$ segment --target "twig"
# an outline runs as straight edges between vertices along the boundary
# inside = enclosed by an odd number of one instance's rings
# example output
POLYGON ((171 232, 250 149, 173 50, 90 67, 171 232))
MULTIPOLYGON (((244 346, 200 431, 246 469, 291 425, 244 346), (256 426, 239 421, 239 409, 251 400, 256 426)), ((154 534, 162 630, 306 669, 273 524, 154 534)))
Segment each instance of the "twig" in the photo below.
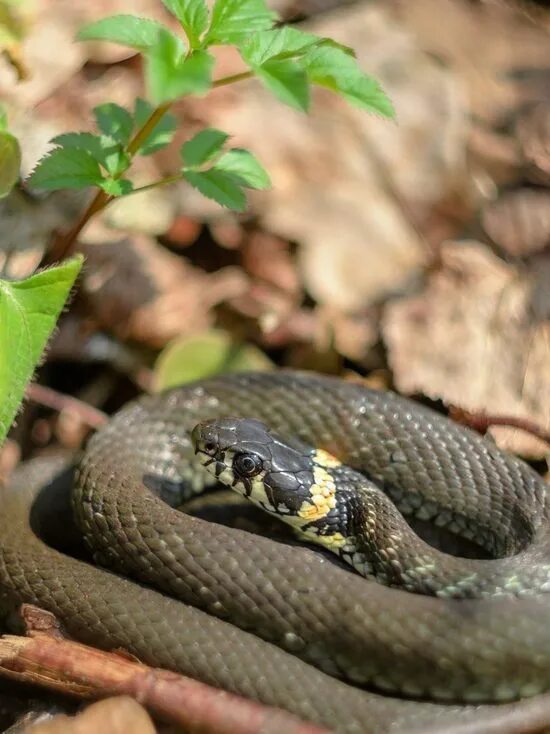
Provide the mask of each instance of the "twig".
POLYGON ((22 605, 22 615, 27 627, 27 637, 5 635, 0 638, 0 674, 15 680, 40 685, 52 690, 82 698, 101 698, 107 696, 125 694, 136 699, 161 719, 173 722, 183 727, 185 731, 206 734, 271 734, 329 734, 328 730, 299 720, 288 712, 251 701, 166 670, 156 669, 114 653, 108 653, 62 638, 54 616, 31 605, 22 605))
POLYGON ((101 411, 76 398, 60 393, 53 389, 36 383, 30 383, 26 390, 26 397, 30 400, 41 405, 51 408, 60 412, 65 411, 70 412, 77 416, 83 423, 95 429, 99 428, 107 422, 108 416, 101 411))
POLYGON ((550 433, 540 426, 528 419, 513 416, 503 415, 494 415, 482 413, 476 413, 470 412, 456 406, 449 406, 449 414, 454 420, 475 430, 483 434, 492 426, 500 425, 520 429, 529 433, 550 445, 550 433))

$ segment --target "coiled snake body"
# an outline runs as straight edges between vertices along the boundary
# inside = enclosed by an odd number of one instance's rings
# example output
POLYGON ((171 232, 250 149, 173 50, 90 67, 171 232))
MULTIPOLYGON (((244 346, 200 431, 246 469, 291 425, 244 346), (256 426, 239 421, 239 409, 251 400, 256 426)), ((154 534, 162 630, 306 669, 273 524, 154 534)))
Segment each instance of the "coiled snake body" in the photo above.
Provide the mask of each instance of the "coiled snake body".
MULTIPOLYGON (((439 721, 465 722, 469 731, 501 730, 502 721, 534 711, 545 697, 497 706, 471 704, 510 701, 550 690, 550 589, 549 514, 546 485, 526 464, 497 450, 491 443, 424 408, 391 394, 308 373, 276 372, 219 377, 130 403, 93 437, 80 464, 74 495, 75 516, 98 562, 158 588, 181 602, 49 549, 28 525, 33 492, 16 485, 2 492, 0 527, 0 590, 11 599, 35 602, 55 613, 75 637, 105 647, 124 647, 148 662, 181 671, 209 683, 285 709, 343 732, 427 729, 439 721), (405 512, 475 540, 497 558, 491 560, 457 559, 431 548, 416 576, 430 570, 430 580, 422 595, 385 587, 342 569, 307 548, 294 547, 193 518, 167 507, 155 492, 176 494, 198 477, 190 434, 197 422, 224 416, 259 418, 277 432, 329 452, 379 486, 405 512), (358 689, 330 676, 384 692, 391 697, 358 689), (399 699, 394 696, 438 701, 431 703, 399 699)), ((380 515, 379 536, 392 556, 392 519, 380 515)))

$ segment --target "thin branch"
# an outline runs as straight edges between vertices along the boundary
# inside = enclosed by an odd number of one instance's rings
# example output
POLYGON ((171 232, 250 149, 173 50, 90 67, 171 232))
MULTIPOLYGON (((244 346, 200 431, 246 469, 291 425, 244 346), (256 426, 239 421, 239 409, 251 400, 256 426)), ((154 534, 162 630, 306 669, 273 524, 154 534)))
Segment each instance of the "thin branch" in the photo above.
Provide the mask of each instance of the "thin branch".
POLYGON ((135 698, 151 712, 163 720, 176 723, 186 731, 207 734, 256 734, 261 731, 282 732, 289 734, 329 734, 327 729, 301 721, 287 712, 249 700, 166 670, 155 669, 120 654, 104 652, 63 638, 53 615, 30 605, 23 605, 22 615, 27 627, 27 637, 5 635, 0 638, 0 674, 8 678, 45 687, 52 690, 86 699, 125 694, 135 698))
POLYGON ((30 400, 41 405, 51 408, 60 412, 65 411, 70 412, 77 416, 81 422, 95 429, 102 427, 107 422, 108 417, 105 413, 78 399, 58 392, 48 387, 36 383, 32 383, 27 386, 26 393, 26 397, 30 400))
POLYGON ((214 81, 212 86, 215 88, 228 85, 239 81, 251 78, 254 76, 254 71, 247 71, 225 77, 219 79, 214 81))

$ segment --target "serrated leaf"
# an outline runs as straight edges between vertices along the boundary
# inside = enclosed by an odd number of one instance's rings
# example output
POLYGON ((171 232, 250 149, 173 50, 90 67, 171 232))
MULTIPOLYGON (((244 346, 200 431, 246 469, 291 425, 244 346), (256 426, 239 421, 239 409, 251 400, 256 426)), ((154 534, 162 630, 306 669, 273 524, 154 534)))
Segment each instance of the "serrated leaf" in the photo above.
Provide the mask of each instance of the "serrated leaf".
POLYGON ((43 271, 24 280, 10 282, 0 279, 0 343, 2 347, 0 351, 0 442, 4 440, 23 397, 25 386, 31 378, 82 265, 82 256, 71 259, 56 267, 43 271))
POLYGON ((64 188, 80 189, 92 185, 98 185, 102 179, 101 171, 98 163, 95 159, 87 150, 76 148, 56 148, 43 158, 42 158, 27 181, 33 187, 49 190, 64 188))
POLYGON ((246 207, 246 198, 242 190, 231 175, 214 169, 202 172, 185 170, 183 172, 184 178, 195 188, 208 198, 212 199, 223 206, 236 211, 243 211, 246 207))
POLYGON ((322 38, 310 33, 303 32, 291 26, 284 26, 280 28, 252 34, 239 48, 242 57, 250 66, 260 66, 273 58, 289 58, 303 53, 309 48, 324 42, 322 38))
POLYGON ((212 128, 208 128, 201 131, 190 140, 184 143, 181 147, 180 152, 184 165, 192 168, 200 166, 211 160, 221 149, 229 136, 222 131, 212 128))
POLYGON ((109 174, 114 175, 119 175, 127 169, 130 163, 130 158, 121 145, 114 140, 109 136, 104 135, 100 136, 86 132, 80 132, 78 133, 66 133, 55 137, 52 141, 63 148, 81 149, 90 153, 100 165, 102 165, 109 174))
POLYGON ((392 104, 376 80, 364 74, 352 57, 340 48, 326 45, 313 49, 305 55, 304 60, 308 76, 311 82, 339 93, 354 105, 382 115, 386 117, 393 117, 395 113, 392 104))
POLYGON ((238 45, 245 40, 253 33, 271 28, 277 19, 277 14, 267 8, 265 0, 216 0, 213 7, 211 24, 205 39, 206 44, 234 44, 238 45))
POLYGON ((272 185, 268 174, 251 152, 245 149, 233 148, 225 153, 215 164, 212 170, 222 171, 230 175, 241 185, 249 188, 258 189, 267 189, 272 185))
POLYGON ((164 30, 168 32, 164 26, 156 21, 147 18, 143 18, 128 14, 111 16, 86 25, 77 33, 77 39, 81 41, 92 40, 102 40, 116 43, 143 51, 155 45, 160 31, 164 30))
POLYGON ((100 187, 108 194, 115 197, 126 195, 132 192, 134 187, 131 181, 126 179, 104 178, 100 184, 100 187))
POLYGON ((197 49, 200 45, 200 38, 206 30, 208 26, 208 8, 204 0, 161 0, 167 8, 180 22, 187 36, 191 49, 197 49))
POLYGON ((96 121, 97 126, 103 134, 110 137, 121 145, 126 146, 130 140, 134 126, 134 121, 131 114, 123 107, 115 103, 104 103, 94 108, 93 111, 96 121))
POLYGON ((145 77, 150 96, 156 104, 174 100, 186 94, 203 94, 211 88, 211 75, 214 62, 214 58, 205 51, 195 51, 186 58, 182 41, 168 31, 164 31, 159 34, 158 43, 146 53, 145 77))
POLYGON ((308 76, 300 64, 290 60, 274 60, 268 61, 259 67, 255 68, 255 73, 262 83, 282 102, 301 111, 308 111, 310 100, 308 76))
POLYGON ((267 370, 272 369, 274 365, 265 354, 254 345, 235 342, 229 333, 221 330, 212 329, 196 335, 178 338, 172 342, 160 353, 153 370, 153 390, 158 392, 193 381, 228 372, 267 370))
POLYGON ((18 140, 11 134, 5 131, 0 131, 0 198, 7 196, 19 179, 21 162, 21 152, 18 140))
MULTIPOLYGON (((137 151, 141 155, 149 155, 163 148, 171 142, 177 128, 177 121, 174 115, 166 112, 137 151)), ((136 128, 141 128, 154 111, 155 107, 145 100, 137 98, 135 102, 134 115, 135 124, 136 128)))
POLYGON ((103 151, 100 136, 87 132, 73 132, 60 134, 50 141, 63 148, 75 148, 87 151, 98 161, 102 159, 103 151))

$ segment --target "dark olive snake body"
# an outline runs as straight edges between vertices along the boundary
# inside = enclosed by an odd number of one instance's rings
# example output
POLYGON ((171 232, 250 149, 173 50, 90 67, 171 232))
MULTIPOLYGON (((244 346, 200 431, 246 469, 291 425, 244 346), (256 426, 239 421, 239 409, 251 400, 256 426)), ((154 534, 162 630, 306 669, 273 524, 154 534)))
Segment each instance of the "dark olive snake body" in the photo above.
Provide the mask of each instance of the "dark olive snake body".
POLYGON ((408 730, 463 724, 467 731, 497 731, 521 718, 550 723, 550 703, 543 693, 550 689, 549 514, 546 485, 526 464, 497 450, 490 442, 403 398, 339 380, 304 373, 276 372, 221 377, 142 399, 126 407, 92 438, 81 463, 74 499, 76 518, 99 562, 177 597, 181 602, 48 548, 29 528, 29 507, 36 492, 15 483, 0 494, 0 591, 12 600, 34 602, 54 612, 76 638, 104 647, 124 647, 147 662, 170 668, 344 732, 408 730), (335 455, 379 485, 405 511, 465 535, 503 559, 462 561, 438 554, 441 599, 385 587, 340 568, 314 552, 209 523, 171 510, 149 487, 176 489, 191 477, 193 454, 188 435, 197 422, 226 415, 260 418, 281 434, 294 435, 335 455), (458 562, 468 580, 463 587, 445 586, 446 558, 454 570, 458 562), (387 697, 356 688, 330 676, 388 693, 387 697), (499 702, 534 696, 525 702, 472 706, 479 702, 499 702), (496 591, 486 592, 486 579, 499 578, 496 591))

